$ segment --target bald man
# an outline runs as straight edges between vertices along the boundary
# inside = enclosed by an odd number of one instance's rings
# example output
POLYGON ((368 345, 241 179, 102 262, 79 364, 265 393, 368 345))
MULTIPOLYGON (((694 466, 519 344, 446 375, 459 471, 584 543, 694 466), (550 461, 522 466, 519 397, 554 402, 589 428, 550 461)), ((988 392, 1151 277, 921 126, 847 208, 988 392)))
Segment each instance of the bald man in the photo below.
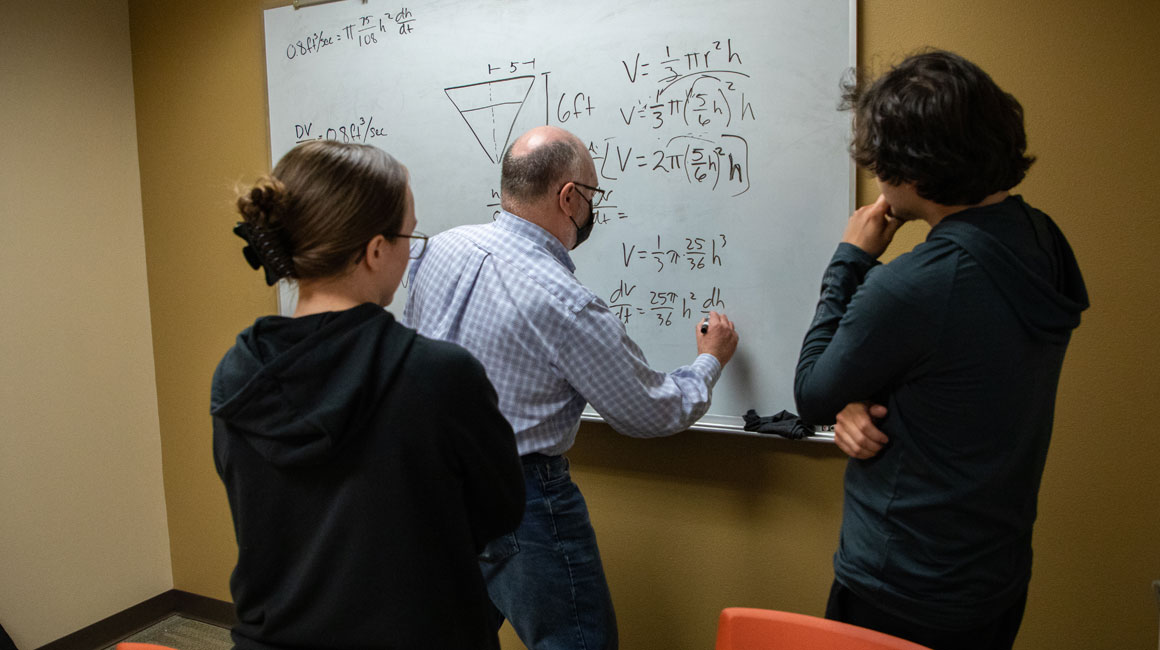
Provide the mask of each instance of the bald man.
POLYGON ((499 408, 513 426, 525 473, 527 500, 524 518, 516 532, 491 542, 481 556, 481 566, 496 613, 497 629, 506 617, 529 650, 618 648, 615 616, 596 541, 584 499, 570 477, 566 451, 572 446, 587 402, 618 432, 635 437, 667 436, 685 430, 709 409, 712 389, 739 341, 733 325, 723 314, 711 313, 707 333, 693 330, 698 354, 690 364, 668 373, 654 371, 606 304, 576 279, 569 251, 586 241, 594 225, 593 203, 601 193, 592 157, 577 137, 557 127, 538 127, 519 137, 502 158, 501 213, 492 223, 455 228, 432 238, 424 256, 413 264, 404 322, 428 337, 459 343, 478 357, 499 394, 499 408))

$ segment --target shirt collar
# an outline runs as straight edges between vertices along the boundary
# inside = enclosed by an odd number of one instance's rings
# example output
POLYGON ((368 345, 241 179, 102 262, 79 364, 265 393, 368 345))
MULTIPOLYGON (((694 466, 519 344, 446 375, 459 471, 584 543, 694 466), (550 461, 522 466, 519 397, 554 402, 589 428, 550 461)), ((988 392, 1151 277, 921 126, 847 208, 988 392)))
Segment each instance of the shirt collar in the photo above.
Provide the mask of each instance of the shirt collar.
POLYGON ((575 266, 567 250, 557 238, 542 227, 504 210, 495 219, 493 226, 518 235, 544 248, 571 272, 575 273, 575 266))

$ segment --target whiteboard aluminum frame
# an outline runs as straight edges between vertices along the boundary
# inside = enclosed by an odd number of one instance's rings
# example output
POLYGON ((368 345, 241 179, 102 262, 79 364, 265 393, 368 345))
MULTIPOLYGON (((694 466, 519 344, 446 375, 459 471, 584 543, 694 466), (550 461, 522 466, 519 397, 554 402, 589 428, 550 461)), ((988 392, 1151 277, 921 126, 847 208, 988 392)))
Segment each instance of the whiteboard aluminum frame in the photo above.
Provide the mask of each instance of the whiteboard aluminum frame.
MULTIPOLYGON (((732 422, 721 416, 706 416, 692 425, 686 430, 729 434, 768 439, 775 439, 790 442, 795 441, 776 434, 761 433, 745 430, 743 425, 732 422)), ((833 443, 835 434, 830 430, 818 430, 811 436, 800 440, 810 442, 833 443)), ((606 423, 604 419, 586 407, 580 418, 583 422, 606 423)))

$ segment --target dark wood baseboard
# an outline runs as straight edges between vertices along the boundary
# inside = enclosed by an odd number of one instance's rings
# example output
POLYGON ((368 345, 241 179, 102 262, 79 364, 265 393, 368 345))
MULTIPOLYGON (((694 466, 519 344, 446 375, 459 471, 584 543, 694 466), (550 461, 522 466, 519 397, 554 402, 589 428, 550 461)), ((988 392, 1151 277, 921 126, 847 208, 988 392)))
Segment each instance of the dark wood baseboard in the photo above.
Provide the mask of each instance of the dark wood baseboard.
POLYGON ((236 612, 233 603, 219 600, 179 590, 172 590, 168 593, 174 594, 175 602, 174 612, 188 618, 231 629, 237 622, 236 612))
POLYGON ((174 614, 223 627, 232 627, 237 621, 232 603, 178 590, 170 590, 45 645, 37 650, 95 650, 108 647, 174 614))

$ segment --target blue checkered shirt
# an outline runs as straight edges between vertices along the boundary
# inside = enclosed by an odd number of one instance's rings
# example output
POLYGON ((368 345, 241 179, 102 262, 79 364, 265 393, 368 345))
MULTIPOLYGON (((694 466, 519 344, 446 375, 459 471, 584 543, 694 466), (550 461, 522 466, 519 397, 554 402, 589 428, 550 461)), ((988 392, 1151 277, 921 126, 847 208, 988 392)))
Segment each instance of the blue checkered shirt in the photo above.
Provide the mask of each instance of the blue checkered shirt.
POLYGON ((503 211, 493 223, 458 227, 431 238, 423 257, 412 264, 403 322, 427 337, 455 342, 479 358, 498 393, 500 409, 514 428, 519 454, 561 455, 572 446, 587 402, 618 432, 635 437, 667 436, 686 429, 706 412, 722 366, 711 354, 700 354, 692 363, 666 374, 651 369, 640 349, 628 336, 622 323, 597 296, 574 277, 575 265, 559 240, 539 226, 503 211))

